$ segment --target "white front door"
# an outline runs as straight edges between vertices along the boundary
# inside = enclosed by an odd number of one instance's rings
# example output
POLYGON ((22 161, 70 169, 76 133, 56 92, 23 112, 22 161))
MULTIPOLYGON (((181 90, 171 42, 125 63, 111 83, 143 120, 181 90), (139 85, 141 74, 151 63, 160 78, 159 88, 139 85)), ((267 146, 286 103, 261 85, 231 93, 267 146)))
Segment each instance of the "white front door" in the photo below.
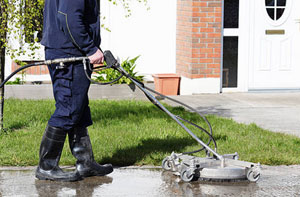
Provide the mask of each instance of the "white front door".
POLYGON ((300 0, 253 0, 250 8, 252 19, 250 25, 251 34, 250 39, 249 81, 249 89, 287 89, 300 88, 300 25, 299 21, 300 17, 300 0))

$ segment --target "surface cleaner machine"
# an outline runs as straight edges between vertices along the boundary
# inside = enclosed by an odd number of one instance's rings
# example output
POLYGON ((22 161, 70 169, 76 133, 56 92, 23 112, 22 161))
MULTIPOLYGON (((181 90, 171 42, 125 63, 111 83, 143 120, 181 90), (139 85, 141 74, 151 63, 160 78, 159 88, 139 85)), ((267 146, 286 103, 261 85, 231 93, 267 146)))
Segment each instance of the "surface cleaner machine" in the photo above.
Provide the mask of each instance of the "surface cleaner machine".
POLYGON ((86 57, 79 57, 49 60, 34 63, 23 66, 12 73, 1 83, 0 87, 1 89, 9 79, 21 70, 34 66, 58 64, 57 69, 63 69, 67 66, 65 63, 78 61, 82 61, 87 78, 94 84, 105 85, 114 83, 124 76, 130 79, 133 83, 136 86, 141 90, 152 103, 167 114, 177 123, 193 138, 198 142, 201 147, 201 149, 190 152, 180 153, 173 153, 162 161, 162 168, 168 171, 172 171, 175 175, 180 176, 181 180, 188 182, 193 180, 214 181, 239 181, 244 180, 252 182, 256 182, 260 177, 260 164, 253 163, 244 161, 240 161, 237 153, 222 155, 218 154, 216 141, 213 136, 212 128, 207 119, 193 108, 174 99, 161 94, 147 87, 141 82, 131 76, 123 69, 110 51, 105 51, 104 53, 105 65, 94 67, 89 63, 89 59, 86 57), (179 116, 175 115, 165 108, 152 94, 160 96, 161 98, 168 99, 200 115, 207 125, 209 129, 209 131, 179 116), (120 74, 120 76, 110 82, 100 83, 93 80, 87 73, 88 70, 93 71, 104 69, 112 69, 117 70, 120 74), (204 142, 195 135, 186 125, 189 125, 198 130, 208 135, 209 139, 207 143, 204 142), (206 157, 197 157, 191 155, 205 150, 206 157), (213 148, 209 147, 212 142, 213 148))

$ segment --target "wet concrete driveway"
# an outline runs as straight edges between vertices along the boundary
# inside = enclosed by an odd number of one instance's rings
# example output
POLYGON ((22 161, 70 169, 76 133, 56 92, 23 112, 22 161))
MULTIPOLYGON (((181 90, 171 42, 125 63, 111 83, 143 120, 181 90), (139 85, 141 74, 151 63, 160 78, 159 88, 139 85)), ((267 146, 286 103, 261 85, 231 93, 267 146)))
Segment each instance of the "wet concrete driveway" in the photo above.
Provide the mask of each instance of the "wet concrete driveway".
POLYGON ((102 177, 94 177, 88 178, 82 181, 71 183, 63 182, 41 181, 35 179, 34 174, 34 169, 18 170, 0 170, 0 196, 88 196, 178 196, 300 196, 300 166, 263 166, 261 179, 256 183, 243 182, 231 183, 214 183, 200 182, 184 183, 171 173, 155 168, 150 169, 146 168, 117 168, 110 176, 102 177))

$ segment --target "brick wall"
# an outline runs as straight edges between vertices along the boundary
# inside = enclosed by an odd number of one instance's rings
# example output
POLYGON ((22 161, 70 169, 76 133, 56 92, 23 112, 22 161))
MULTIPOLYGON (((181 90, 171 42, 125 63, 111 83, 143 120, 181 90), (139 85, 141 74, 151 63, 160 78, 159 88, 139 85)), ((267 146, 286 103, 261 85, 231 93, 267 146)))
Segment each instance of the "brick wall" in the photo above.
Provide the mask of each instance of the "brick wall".
POLYGON ((222 11, 222 0, 177 0, 177 27, 176 60, 176 72, 181 75, 191 79, 198 78, 220 78, 221 54, 221 45, 222 11))
MULTIPOLYGON (((35 66, 25 69, 25 73, 29 75, 42 75, 49 74, 48 69, 46 65, 42 66, 35 66)), ((20 64, 19 66, 16 62, 13 61, 11 67, 11 72, 13 72, 19 68, 20 68, 20 64)), ((25 62, 28 64, 34 63, 32 62, 25 62)))

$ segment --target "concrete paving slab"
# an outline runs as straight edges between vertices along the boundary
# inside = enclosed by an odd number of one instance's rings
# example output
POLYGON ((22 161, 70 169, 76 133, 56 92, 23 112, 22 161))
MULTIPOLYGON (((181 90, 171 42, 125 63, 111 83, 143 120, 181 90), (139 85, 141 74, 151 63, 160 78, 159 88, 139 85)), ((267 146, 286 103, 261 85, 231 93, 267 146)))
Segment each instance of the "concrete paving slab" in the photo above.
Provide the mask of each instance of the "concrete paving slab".
POLYGON ((300 166, 279 166, 275 167, 269 166, 263 166, 261 179, 256 183, 250 183, 246 181, 241 182, 229 183, 197 182, 199 181, 187 183, 183 182, 176 176, 170 172, 155 168, 117 168, 113 173, 108 176, 102 177, 91 177, 78 182, 62 182, 44 181, 36 180, 34 176, 34 169, 10 170, 7 167, 6 170, 0 170, 0 196, 40 196, 44 197, 57 196, 83 196, 87 197, 96 196, 129 196, 127 197, 142 196, 150 197, 157 196, 233 196, 296 196, 300 195, 300 166))
MULTIPOLYGON (((238 122, 247 124, 254 123, 263 128, 276 132, 280 132, 294 135, 300 137, 300 92, 286 92, 270 93, 266 92, 262 93, 234 93, 212 94, 206 94, 187 96, 171 96, 174 98, 193 107, 204 114, 213 114, 225 117, 231 118, 238 122)), ((174 102, 165 100, 164 102, 174 106, 178 106, 174 102)))

